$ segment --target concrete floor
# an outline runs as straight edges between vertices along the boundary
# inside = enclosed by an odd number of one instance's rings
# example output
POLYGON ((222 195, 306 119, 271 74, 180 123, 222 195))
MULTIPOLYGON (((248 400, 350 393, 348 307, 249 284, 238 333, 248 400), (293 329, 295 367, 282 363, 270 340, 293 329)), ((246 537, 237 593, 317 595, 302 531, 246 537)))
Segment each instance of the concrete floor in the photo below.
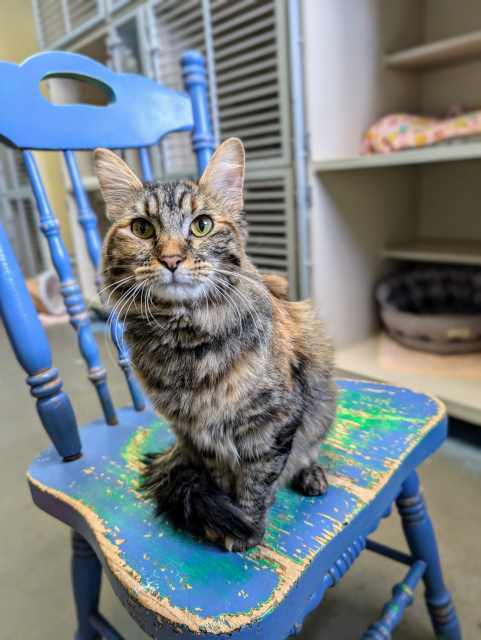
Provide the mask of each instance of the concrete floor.
MULTIPOLYGON (((24 375, 12 357, 2 331, 0 331, 0 405, 2 409, 2 426, 0 433, 1 466, 0 538, 2 542, 0 561, 0 640, 64 640, 73 637, 75 621, 69 582, 69 530, 38 510, 32 504, 25 479, 25 471, 30 461, 48 442, 37 420, 33 403, 24 384, 24 375)), ((447 582, 454 596, 463 627, 465 640, 479 640, 481 636, 481 449, 450 440, 421 470, 425 493, 436 528, 447 582)), ((329 592, 321 605, 307 620, 299 640, 356 640, 378 614, 381 606, 390 595, 391 586, 403 575, 404 567, 365 552, 337 588, 329 592)), ((54 351, 55 365, 59 367, 81 423, 97 417, 98 411, 95 398, 85 377, 83 363, 75 350, 69 326, 50 330, 54 351)), ((394 637, 405 640, 424 640, 433 637, 420 588, 416 598, 394 637)), ((101 606, 102 611, 128 640, 146 638, 119 605, 109 585, 104 582, 101 606)), ((127 404, 123 382, 114 364, 112 348, 108 347, 104 337, 99 336, 115 401, 127 404)), ((375 538, 404 549, 397 514, 383 523, 375 538)))

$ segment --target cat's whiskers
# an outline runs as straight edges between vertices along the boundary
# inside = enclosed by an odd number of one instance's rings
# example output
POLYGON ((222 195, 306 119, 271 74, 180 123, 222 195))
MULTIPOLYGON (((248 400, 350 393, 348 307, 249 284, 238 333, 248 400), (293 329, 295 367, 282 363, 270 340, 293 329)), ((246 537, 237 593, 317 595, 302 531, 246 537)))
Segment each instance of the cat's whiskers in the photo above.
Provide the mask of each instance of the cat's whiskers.
POLYGON ((209 281, 215 292, 221 295, 223 300, 224 300, 228 307, 232 309, 234 316, 238 317, 239 324, 242 328, 243 323, 241 314, 235 302, 226 292, 222 291, 221 287, 211 278, 207 275, 206 280, 209 281))
MULTIPOLYGON (((112 335, 113 328, 112 325, 115 320, 120 320, 116 312, 116 310, 125 298, 129 296, 136 284, 130 286, 122 295, 119 299, 110 310, 106 323, 110 334, 112 335)), ((108 348, 111 359, 114 360, 114 358, 111 350, 108 348)), ((107 343, 110 347, 110 342, 106 340, 107 343)), ((123 339, 121 345, 123 346, 123 339)), ((121 337, 123 338, 123 333, 121 337)))
MULTIPOLYGON (((232 275, 246 281, 250 285, 254 285, 257 293, 261 294, 261 296, 265 298, 266 301, 270 302, 271 299, 270 294, 264 284, 258 278, 258 277, 246 275, 246 274, 229 270, 215 268, 215 272, 225 275, 232 275)), ((234 287, 231 283, 227 281, 227 285, 234 291, 239 295, 243 295, 245 298, 245 294, 238 288, 234 287)), ((257 317, 259 315, 251 303, 249 303, 256 312, 257 317)))
POLYGON ((160 329, 164 330, 165 327, 160 324, 155 317, 153 313, 151 308, 153 304, 153 295, 154 283, 152 282, 149 287, 148 292, 148 296, 146 301, 147 303, 146 310, 147 308, 147 314, 146 318, 148 323, 152 324, 160 329))
POLYGON ((227 275, 237 277, 246 281, 251 285, 256 286, 259 292, 268 299, 270 299, 270 295, 265 285, 260 281, 258 276, 253 275, 253 276, 235 271, 216 268, 217 273, 222 273, 220 274, 227 275))
MULTIPOLYGON (((133 290, 131 294, 124 304, 121 310, 119 310, 119 317, 121 318, 123 313, 125 319, 127 318, 130 311, 132 305, 136 300, 137 295, 139 291, 143 286, 145 282, 141 282, 134 285, 133 290)), ((125 350, 125 337, 123 332, 121 336, 122 346, 123 350, 125 350)))
MULTIPOLYGON (((226 287, 228 291, 237 296, 240 301, 245 309, 250 315, 259 340, 261 341, 262 326, 262 322, 259 315, 252 302, 248 299, 246 295, 240 291, 240 290, 224 279, 217 281, 223 284, 222 285, 226 287)), ((218 273, 220 271, 214 270, 218 273)))
POLYGON ((99 294, 100 298, 104 303, 104 304, 109 305, 113 294, 114 294, 117 289, 122 287, 132 280, 133 276, 129 276, 129 277, 122 280, 116 283, 112 283, 115 284, 115 285, 109 293, 106 300, 104 301, 103 301, 101 296, 104 291, 100 292, 99 290, 99 294))

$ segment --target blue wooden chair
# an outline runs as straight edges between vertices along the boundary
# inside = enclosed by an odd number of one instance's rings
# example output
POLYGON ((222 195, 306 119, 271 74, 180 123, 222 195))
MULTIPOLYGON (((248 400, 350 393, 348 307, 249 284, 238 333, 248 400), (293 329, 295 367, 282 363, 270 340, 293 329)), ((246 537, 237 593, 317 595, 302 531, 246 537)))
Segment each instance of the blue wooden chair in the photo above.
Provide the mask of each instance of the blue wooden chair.
POLYGON ((329 472, 330 488, 325 498, 305 498, 288 489, 281 491, 271 511, 264 543, 243 554, 225 552, 172 528, 166 520, 153 518, 152 506, 138 495, 138 461, 143 452, 168 446, 173 438, 168 426, 145 404, 130 370, 117 322, 114 337, 134 406, 114 409, 81 291, 75 282, 57 222, 46 195, 32 149, 63 151, 77 201, 79 218, 93 265, 99 267, 100 245, 96 222, 81 182, 74 154, 75 150, 102 147, 138 149, 145 180, 152 177, 148 147, 172 131, 191 130, 199 171, 203 171, 212 149, 203 61, 199 54, 190 51, 182 59, 187 95, 166 89, 143 77, 113 73, 96 62, 75 54, 58 52, 37 54, 21 65, 0 63, 0 135, 11 145, 21 149, 39 210, 41 228, 47 239, 73 327, 104 416, 79 430, 68 396, 62 390, 62 380, 53 365, 48 341, 28 295, 19 268, 4 230, 0 228, 0 311, 16 356, 28 375, 27 382, 37 402, 38 416, 54 444, 33 461, 27 474, 34 502, 42 509, 73 528, 72 580, 78 620, 77 640, 121 639, 98 610, 101 572, 105 572, 116 594, 138 624, 153 638, 281 640, 298 631, 306 614, 319 604, 326 590, 335 585, 365 548, 406 565, 408 574, 393 590, 393 596, 363 639, 389 639, 422 578, 435 634, 440 638, 460 640, 461 634, 451 597, 444 584, 434 533, 420 490, 415 468, 442 444, 446 436, 446 410, 436 399, 406 389, 369 382, 340 380, 337 423, 318 455, 329 472), (39 94, 39 81, 52 76, 78 77, 102 85, 111 97, 110 105, 101 108, 89 105, 54 106, 39 94), (396 502, 411 554, 406 554, 367 539, 396 502))

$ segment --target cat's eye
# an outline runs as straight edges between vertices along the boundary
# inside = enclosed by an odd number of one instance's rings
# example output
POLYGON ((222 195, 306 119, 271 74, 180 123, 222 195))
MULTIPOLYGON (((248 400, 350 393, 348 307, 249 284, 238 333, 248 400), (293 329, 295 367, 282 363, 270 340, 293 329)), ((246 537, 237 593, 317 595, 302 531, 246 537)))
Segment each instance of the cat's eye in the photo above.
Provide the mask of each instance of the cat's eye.
POLYGON ((198 237, 202 237, 207 235, 211 231, 213 227, 213 221, 209 216, 205 215, 200 215, 192 222, 191 226, 191 230, 194 236, 198 237))
POLYGON ((134 235, 142 239, 149 239, 153 237, 155 233, 154 226, 148 221, 143 218, 135 218, 131 223, 131 230, 134 235))

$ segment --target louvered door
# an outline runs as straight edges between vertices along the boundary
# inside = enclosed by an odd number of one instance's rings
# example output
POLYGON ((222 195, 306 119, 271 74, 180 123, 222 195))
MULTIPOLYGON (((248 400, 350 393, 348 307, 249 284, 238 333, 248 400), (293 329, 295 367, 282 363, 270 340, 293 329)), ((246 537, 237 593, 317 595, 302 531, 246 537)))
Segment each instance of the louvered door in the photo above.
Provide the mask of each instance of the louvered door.
MULTIPOLYGON (((174 0, 160 0, 155 6, 160 54, 161 81, 180 89, 182 82, 178 61, 184 49, 195 47, 208 54, 211 47, 215 69, 209 71, 215 74, 216 98, 213 116, 218 120, 221 141, 231 136, 239 136, 246 146, 247 158, 246 197, 246 214, 249 224, 248 252, 260 269, 283 274, 289 277, 291 293, 295 296, 297 289, 294 192, 291 149, 286 22, 286 9, 284 0, 210 0, 207 15, 201 0, 190 0, 180 3, 174 0)), ((166 177, 181 175, 194 171, 194 162, 186 143, 177 136, 177 140, 167 141, 165 147, 165 163, 166 177)))
POLYGON ((87 29, 104 16, 105 12, 105 0, 32 0, 33 8, 37 26, 37 31, 41 47, 59 47, 67 38, 71 39, 74 34, 87 29))
POLYGON ((10 240, 15 250, 25 276, 30 277, 46 269, 48 262, 44 243, 38 228, 34 201, 20 154, 14 150, 1 145, 0 150, 0 220, 5 227, 10 240))
MULTIPOLYGON (((202 6, 202 2, 198 0, 187 0, 180 2, 173 0, 166 0, 158 3, 155 12, 160 61, 159 70, 161 83, 179 90, 183 90, 183 84, 180 63, 181 54, 188 49, 197 48, 205 55, 205 41, 202 6)), ((163 144, 163 166, 165 177, 172 178, 188 175, 195 176, 196 167, 195 159, 191 146, 189 133, 180 133, 166 139, 163 144)))

